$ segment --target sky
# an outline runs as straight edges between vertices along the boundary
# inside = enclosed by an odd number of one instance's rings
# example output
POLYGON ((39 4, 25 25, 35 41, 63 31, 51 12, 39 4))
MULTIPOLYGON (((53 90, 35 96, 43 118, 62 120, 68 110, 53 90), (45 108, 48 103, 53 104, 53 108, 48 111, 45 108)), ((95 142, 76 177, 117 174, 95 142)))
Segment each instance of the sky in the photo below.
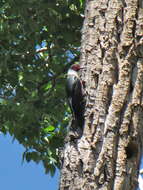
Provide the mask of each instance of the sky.
POLYGON ((59 173, 58 170, 53 178, 49 175, 44 173, 44 168, 41 164, 37 164, 31 161, 32 162, 27 163, 26 160, 22 165, 22 154, 25 150, 22 145, 21 145, 15 140, 13 143, 12 138, 12 137, 8 135, 4 136, 4 135, 0 133, 0 185, 2 190, 39 190, 43 189, 50 190, 58 190, 59 173))

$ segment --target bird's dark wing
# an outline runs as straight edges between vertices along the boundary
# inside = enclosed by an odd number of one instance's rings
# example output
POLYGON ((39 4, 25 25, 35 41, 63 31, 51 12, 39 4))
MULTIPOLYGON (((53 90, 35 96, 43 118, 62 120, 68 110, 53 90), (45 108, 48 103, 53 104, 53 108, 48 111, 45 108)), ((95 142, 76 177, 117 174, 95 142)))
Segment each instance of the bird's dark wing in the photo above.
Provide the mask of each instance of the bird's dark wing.
POLYGON ((66 86, 66 91, 68 102, 69 105, 73 115, 74 115, 73 101, 75 94, 75 89, 77 81, 78 80, 80 79, 76 79, 78 78, 73 75, 70 75, 70 77, 67 77, 66 86))
POLYGON ((82 85, 80 79, 78 77, 70 75, 70 76, 71 77, 67 78, 66 87, 66 91, 69 105, 72 112, 73 116, 78 123, 78 125, 82 127, 83 125, 84 118, 83 117, 84 109, 83 100, 82 85))

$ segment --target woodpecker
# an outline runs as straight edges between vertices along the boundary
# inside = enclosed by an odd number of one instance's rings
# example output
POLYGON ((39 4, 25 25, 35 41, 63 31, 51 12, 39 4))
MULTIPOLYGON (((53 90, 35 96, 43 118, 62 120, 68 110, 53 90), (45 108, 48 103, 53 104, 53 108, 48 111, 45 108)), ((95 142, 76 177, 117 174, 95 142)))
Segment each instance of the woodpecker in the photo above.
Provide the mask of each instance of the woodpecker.
POLYGON ((66 89, 67 97, 70 108, 74 119, 79 127, 83 127, 84 121, 83 112, 84 114, 84 105, 83 90, 82 83, 78 74, 78 72, 84 67, 82 67, 78 64, 73 64, 69 69, 67 74, 66 89))

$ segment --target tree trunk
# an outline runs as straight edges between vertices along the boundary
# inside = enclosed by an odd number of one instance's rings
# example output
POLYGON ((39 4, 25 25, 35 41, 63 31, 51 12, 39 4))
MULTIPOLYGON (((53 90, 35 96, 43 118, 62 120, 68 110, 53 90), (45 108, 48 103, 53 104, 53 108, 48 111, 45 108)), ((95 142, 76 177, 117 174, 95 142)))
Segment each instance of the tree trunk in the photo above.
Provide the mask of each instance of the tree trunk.
POLYGON ((74 138, 69 138, 68 142, 66 142, 63 154, 63 162, 61 172, 60 190, 121 190, 135 190, 138 184, 138 170, 142 151, 143 121, 143 0, 87 0, 86 4, 84 26, 83 24, 82 35, 81 56, 80 63, 86 67, 82 73, 81 77, 85 86, 86 101, 85 114, 85 123, 82 135, 74 138))

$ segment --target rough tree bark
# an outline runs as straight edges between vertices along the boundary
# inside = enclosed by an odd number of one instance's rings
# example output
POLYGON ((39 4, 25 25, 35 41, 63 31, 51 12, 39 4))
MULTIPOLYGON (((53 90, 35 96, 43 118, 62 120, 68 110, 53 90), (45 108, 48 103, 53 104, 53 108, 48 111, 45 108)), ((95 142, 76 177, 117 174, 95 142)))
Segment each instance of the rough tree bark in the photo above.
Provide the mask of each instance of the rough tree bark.
POLYGON ((82 81, 85 81, 86 106, 85 111, 85 123, 82 135, 74 139, 70 138, 66 143, 63 155, 63 163, 61 171, 60 190, 112 190, 133 190, 137 187, 138 181, 138 172, 140 159, 142 151, 143 129, 143 0, 86 0, 85 18, 82 31, 82 35, 81 56, 80 63, 87 67, 81 74, 82 81))

